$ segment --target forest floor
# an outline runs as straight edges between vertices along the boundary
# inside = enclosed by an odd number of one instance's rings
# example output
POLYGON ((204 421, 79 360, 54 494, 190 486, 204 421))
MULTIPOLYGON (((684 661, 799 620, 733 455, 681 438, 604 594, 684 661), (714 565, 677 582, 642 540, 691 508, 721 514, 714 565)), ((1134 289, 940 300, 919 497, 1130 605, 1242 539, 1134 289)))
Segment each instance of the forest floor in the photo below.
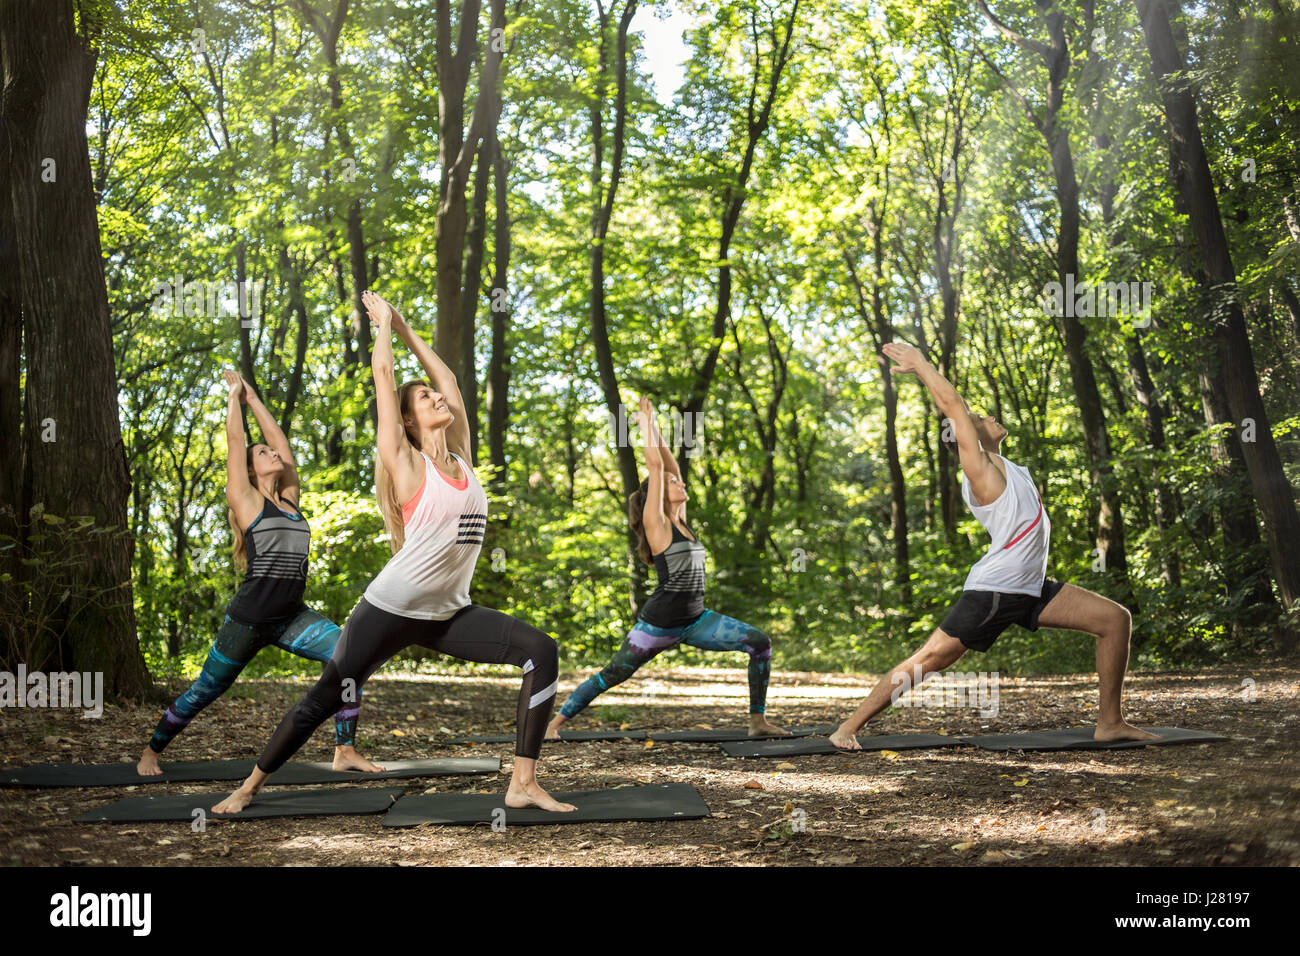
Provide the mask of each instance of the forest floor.
MULTIPOLYGON (((547 744, 540 781, 551 792, 673 782, 694 784, 713 812, 702 820, 529 826, 383 828, 382 815, 209 822, 205 833, 192 832, 189 823, 77 824, 72 818, 92 807, 131 795, 214 791, 235 786, 210 782, 118 788, 0 789, 0 863, 11 865, 675 865, 1300 865, 1300 667, 1276 665, 1130 674, 1125 713, 1132 723, 1202 729, 1236 738, 1226 742, 1093 752, 989 752, 972 747, 749 760, 729 758, 715 744, 630 741, 547 744), (1255 683, 1253 702, 1242 692, 1246 670, 1255 683)), ((358 747, 374 760, 442 756, 500 756, 501 775, 357 783, 427 793, 502 791, 509 776, 513 745, 445 746, 449 735, 512 732, 518 677, 376 675, 366 687, 358 747)), ((648 669, 603 696, 569 727, 662 730, 745 726, 747 689, 744 669, 648 669)), ((982 718, 975 708, 903 708, 887 711, 863 733, 929 732, 959 735, 1075 727, 1094 719, 1097 689, 1095 675, 1001 678, 998 718, 982 718)), ((161 710, 149 706, 106 706, 102 719, 86 720, 76 711, 8 709, 1 713, 0 765, 135 761, 161 710)), ((242 680, 172 743, 163 760, 255 758, 282 714, 305 692, 307 680, 242 680)), ((867 694, 872 677, 774 671, 768 713, 781 726, 836 724, 867 694)), ((329 760, 332 754, 332 721, 327 721, 296 759, 329 760)), ((559 702, 585 673, 562 677, 559 702)))

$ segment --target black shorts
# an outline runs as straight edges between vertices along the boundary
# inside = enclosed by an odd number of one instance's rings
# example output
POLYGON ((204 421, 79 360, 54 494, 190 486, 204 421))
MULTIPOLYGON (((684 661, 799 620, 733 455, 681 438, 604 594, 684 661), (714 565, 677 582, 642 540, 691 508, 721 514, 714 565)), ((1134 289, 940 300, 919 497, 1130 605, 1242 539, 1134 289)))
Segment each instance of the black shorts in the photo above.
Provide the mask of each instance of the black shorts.
POLYGON ((1038 618, 1042 611, 1063 587, 1063 583, 1045 577, 1040 596, 977 590, 965 590, 950 610, 940 626, 945 633, 959 640, 970 650, 987 651, 998 636, 1011 624, 1017 624, 1032 631, 1037 629, 1038 618))

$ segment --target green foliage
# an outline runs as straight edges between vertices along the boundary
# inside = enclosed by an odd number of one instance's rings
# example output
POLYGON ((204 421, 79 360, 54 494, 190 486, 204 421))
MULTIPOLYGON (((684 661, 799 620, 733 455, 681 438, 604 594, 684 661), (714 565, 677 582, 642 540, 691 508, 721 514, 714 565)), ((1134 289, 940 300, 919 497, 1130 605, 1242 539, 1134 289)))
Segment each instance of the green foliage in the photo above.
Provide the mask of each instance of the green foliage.
MULTIPOLYGON (((769 632, 779 668, 879 671, 913 649, 940 621, 988 539, 957 500, 958 524, 945 530, 938 499, 959 477, 937 474, 938 418, 913 378, 898 378, 897 443, 906 491, 911 600, 903 600, 895 565, 882 373, 869 317, 874 292, 894 334, 937 353, 943 302, 935 272, 936 210, 959 207, 951 240, 958 323, 950 374, 964 397, 1008 425, 1007 457, 1031 469, 1053 520, 1052 575, 1135 603, 1134 666, 1171 667, 1256 655, 1270 649, 1274 623, 1251 605, 1250 582, 1269 573, 1267 552, 1226 546, 1219 517, 1250 485, 1224 470, 1200 403, 1212 305, 1189 277, 1191 238, 1168 173, 1168 138, 1134 7, 1065 3, 1072 60, 1062 107, 1081 187, 1081 272, 1093 281, 1152 281, 1155 291, 1150 326, 1086 317, 1127 530, 1128 578, 1093 570, 1097 500, 1059 332, 1037 299, 1054 272, 1060 208, 1043 139, 976 45, 1031 104, 1042 104, 1046 75, 1038 58, 995 36, 971 4, 822 0, 802 5, 767 131, 758 139, 731 248, 733 294, 705 407, 701 453, 689 459, 690 520, 710 550, 708 605, 769 632), (1141 351, 1165 418, 1163 443, 1155 444, 1129 368, 1141 351), (959 119, 961 196, 942 168, 959 119), (1158 491, 1178 494, 1177 520, 1161 528, 1154 505, 1158 491), (770 459, 771 497, 760 487, 770 459)), ((355 201, 379 288, 433 340, 439 112, 433 2, 352 4, 339 37, 337 110, 320 41, 294 6, 205 1, 190 8, 129 1, 109 24, 90 108, 92 167, 104 175, 100 215, 133 494, 134 576, 140 639, 153 674, 182 677, 196 673, 237 584, 222 492, 225 458, 219 367, 240 361, 236 316, 180 314, 154 304, 159 281, 230 282, 242 252, 249 278, 266 282, 262 312, 247 335, 260 390, 277 416, 285 409, 298 335, 289 280, 300 282, 309 318, 301 387, 289 426, 314 537, 307 602, 341 624, 389 554, 374 497, 370 369, 343 353, 352 309, 347 213, 355 201), (206 31, 207 61, 190 47, 198 26, 206 31)), ((510 411, 504 496, 496 497, 473 597, 553 633, 567 668, 600 667, 634 622, 625 502, 590 337, 591 108, 598 91, 599 29, 590 3, 527 3, 509 26, 500 138, 510 158, 510 411)), ((609 333, 623 404, 649 393, 665 419, 688 400, 713 339, 725 201, 733 194, 749 130, 751 93, 762 100, 786 10, 748 0, 683 4, 692 16, 683 86, 654 95, 644 7, 633 22, 625 162, 605 253, 609 333)), ((1289 1, 1275 11, 1192 7, 1181 19, 1272 428, 1293 487, 1300 478, 1300 346, 1294 300, 1300 246, 1284 224, 1297 177, 1296 7, 1289 1), (1256 181, 1242 181, 1243 160, 1255 160, 1256 181)), ((1080 634, 1009 632, 975 666, 1007 672, 1092 669, 1093 640, 1080 634)), ((479 289, 480 476, 487 478, 488 289, 479 289)), ((1027 36, 1044 32, 1038 7, 1027 0, 997 0, 996 13, 1027 36)), ((259 656, 249 674, 316 670, 278 651, 259 656)), ((614 86, 603 90, 603 155, 612 151, 614 86)), ((717 656, 680 648, 669 662, 722 663, 717 656)), ((416 375, 416 364, 398 348, 398 381, 416 375)))

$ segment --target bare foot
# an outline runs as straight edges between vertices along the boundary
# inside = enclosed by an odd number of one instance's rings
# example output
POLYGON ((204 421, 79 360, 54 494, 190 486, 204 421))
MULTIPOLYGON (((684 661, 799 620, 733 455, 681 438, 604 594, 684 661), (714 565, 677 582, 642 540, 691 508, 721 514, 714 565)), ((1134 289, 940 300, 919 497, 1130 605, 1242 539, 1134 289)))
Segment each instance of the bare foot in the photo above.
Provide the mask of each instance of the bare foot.
POLYGON ((848 733, 841 727, 829 736, 831 743, 839 749, 852 751, 861 750, 861 747, 853 734, 848 733))
POLYGON ((212 807, 212 812, 218 814, 233 814, 242 811, 252 800, 255 794, 247 791, 241 787, 224 800, 212 807))
POLYGON ((1100 742, 1128 740, 1150 740, 1161 739, 1156 735, 1145 731, 1131 725, 1122 720, 1116 724, 1104 724, 1099 723, 1094 734, 1094 740, 1100 742))
POLYGON ((749 736, 769 735, 788 736, 790 732, 768 721, 764 715, 750 715, 749 736))
POLYGON ((137 764, 137 773, 142 776, 148 776, 161 775, 163 771, 159 764, 158 755, 147 743, 137 764))
POLYGON ((570 812, 578 809, 574 805, 560 802, 551 797, 540 785, 534 782, 525 786, 518 785, 512 780, 505 798, 506 807, 517 808, 523 808, 533 806, 553 812, 570 812))
POLYGON ((387 768, 375 764, 360 755, 352 746, 340 746, 336 748, 333 763, 333 769, 337 771, 354 770, 369 772, 382 772, 387 768))
POLYGON ((554 717, 548 725, 544 734, 544 740, 557 741, 561 739, 559 736, 559 728, 568 721, 562 717, 554 717))

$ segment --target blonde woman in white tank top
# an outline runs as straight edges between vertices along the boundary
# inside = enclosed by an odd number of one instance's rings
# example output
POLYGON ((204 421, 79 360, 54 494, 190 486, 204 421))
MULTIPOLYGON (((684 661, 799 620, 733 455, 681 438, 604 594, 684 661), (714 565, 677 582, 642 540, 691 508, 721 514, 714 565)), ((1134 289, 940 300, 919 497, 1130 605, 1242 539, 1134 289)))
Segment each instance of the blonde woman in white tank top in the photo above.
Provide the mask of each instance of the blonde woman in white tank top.
POLYGON ((463 401, 454 374, 386 301, 367 291, 361 297, 377 329, 372 359, 378 411, 376 487, 394 555, 358 601, 320 681, 280 722, 245 784, 212 809, 218 813, 238 813, 253 799, 267 778, 288 760, 337 707, 347 688, 360 689, 372 673, 399 651, 414 644, 467 661, 513 664, 523 670, 517 709, 516 757, 504 803, 511 808, 535 807, 554 812, 571 812, 576 807, 553 799, 536 780, 536 766, 558 683, 558 647, 549 635, 514 617, 470 602, 469 587, 484 538, 489 503, 472 467, 470 434, 463 401), (392 333, 396 331, 416 355, 431 382, 410 382, 395 390, 392 333))
POLYGON ((990 550, 969 571, 961 597, 919 651, 889 671, 863 703, 829 738, 840 749, 861 749, 855 735, 864 724, 890 704, 894 696, 910 688, 919 673, 923 679, 952 665, 968 650, 987 651, 1000 632, 1015 623, 1032 630, 1045 627, 1084 631, 1098 637, 1096 656, 1100 697, 1096 741, 1152 739, 1156 736, 1127 723, 1122 716, 1122 689, 1129 653, 1132 617, 1125 607, 1091 591, 1046 578, 1051 523, 1029 471, 997 453, 1008 431, 990 416, 975 416, 953 387, 914 346, 897 342, 884 345, 883 353, 896 363, 892 374, 915 373, 931 395, 943 417, 951 421, 963 474, 962 497, 991 538, 990 550))

